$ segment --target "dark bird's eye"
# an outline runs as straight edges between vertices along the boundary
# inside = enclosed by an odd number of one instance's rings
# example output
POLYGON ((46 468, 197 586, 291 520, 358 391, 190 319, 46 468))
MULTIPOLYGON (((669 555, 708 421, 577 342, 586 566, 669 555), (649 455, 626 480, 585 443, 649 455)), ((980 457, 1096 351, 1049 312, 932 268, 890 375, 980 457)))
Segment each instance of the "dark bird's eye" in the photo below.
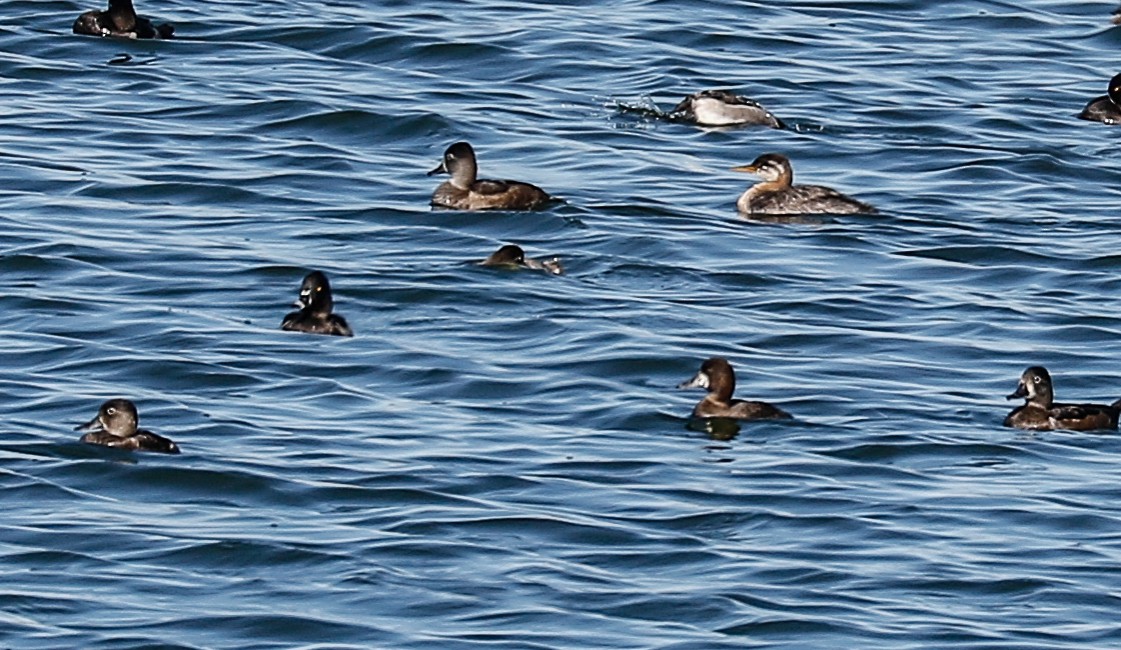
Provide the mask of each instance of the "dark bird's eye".
POLYGON ((116 409, 112 407, 106 410, 108 415, 113 415, 116 413, 116 409))
POLYGON ((1033 378, 1033 381, 1036 383, 1040 383, 1041 381, 1041 377, 1037 376, 1033 378))

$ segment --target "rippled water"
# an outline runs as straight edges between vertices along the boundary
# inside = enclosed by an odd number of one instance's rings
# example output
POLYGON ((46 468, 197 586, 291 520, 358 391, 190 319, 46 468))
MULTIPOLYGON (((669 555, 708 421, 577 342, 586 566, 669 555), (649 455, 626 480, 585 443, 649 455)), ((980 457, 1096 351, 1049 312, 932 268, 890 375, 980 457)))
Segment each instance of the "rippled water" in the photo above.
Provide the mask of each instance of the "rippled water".
POLYGON ((0 34, 0 212, 5 414, 0 447, 0 648, 1097 648, 1121 644, 1121 455, 1116 436, 1019 432, 1000 427, 1020 371, 1035 363, 1052 369, 1060 399, 1110 401, 1121 395, 1120 129, 1073 119, 1116 71, 1121 30, 1108 23, 1116 2, 696 2, 661 0, 545 4, 522 2, 141 2, 141 13, 175 23, 181 40, 151 43, 73 37, 72 21, 89 3, 8 1, 0 34), (727 170, 771 150, 790 155, 800 181, 830 185, 880 207, 882 215, 790 224, 744 222, 733 203, 751 178, 727 170), (474 142, 484 176, 531 180, 568 201, 543 213, 430 212, 428 171, 455 139, 474 142), (708 434, 686 426, 698 393, 673 390, 711 355, 726 355, 739 370, 740 393, 786 407, 797 419, 708 434), (685 94, 714 86, 753 95, 794 127, 791 131, 698 129, 619 113, 617 104, 671 106, 685 94), (79 444, 72 428, 115 395, 136 400, 144 425, 179 442, 179 457, 120 453, 79 444), (345 339, 279 332, 304 272, 324 269, 357 336, 345 339), (507 241, 565 261, 567 276, 495 271, 469 265, 507 241))

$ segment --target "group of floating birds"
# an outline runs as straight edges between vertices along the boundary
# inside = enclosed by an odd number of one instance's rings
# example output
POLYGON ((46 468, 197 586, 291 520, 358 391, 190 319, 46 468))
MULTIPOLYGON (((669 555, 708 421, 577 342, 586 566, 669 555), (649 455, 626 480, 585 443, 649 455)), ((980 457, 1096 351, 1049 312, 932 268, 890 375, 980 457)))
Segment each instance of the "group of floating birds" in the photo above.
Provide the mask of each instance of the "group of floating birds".
MULTIPOLYGON (((822 185, 794 185, 791 161, 779 153, 766 153, 750 163, 731 170, 755 174, 762 180, 748 188, 736 201, 737 210, 744 215, 875 214, 875 207, 822 185)), ((428 174, 447 174, 451 177, 436 188, 429 202, 433 208, 456 210, 536 210, 560 201, 535 185, 520 181, 479 179, 476 153, 468 142, 456 142, 447 148, 439 165, 428 174)), ((1035 365, 1024 370, 1017 388, 1008 398, 1025 400, 1004 419, 1004 426, 1035 430, 1117 430, 1121 399, 1108 405, 1055 403, 1051 376, 1045 368, 1035 365)), ((756 101, 726 90, 706 90, 687 96, 668 112, 622 105, 620 109, 662 119, 708 127, 760 126, 776 129, 787 129, 784 122, 756 101)), ((736 420, 788 419, 793 416, 770 403, 733 398, 736 381, 732 365, 722 357, 705 359, 696 375, 678 388, 703 388, 708 392, 692 411, 693 418, 726 418, 736 420)), ((86 431, 81 442, 124 449, 179 454, 181 449, 170 439, 140 428, 137 407, 125 398, 105 401, 94 418, 77 429, 86 431)), ((283 317, 282 330, 338 336, 354 336, 345 318, 333 312, 333 298, 327 275, 314 270, 303 279, 295 306, 300 308, 283 317)), ((91 10, 80 15, 72 26, 75 34, 136 39, 172 39, 175 27, 137 15, 131 0, 109 0, 108 10, 91 10)), ((493 267, 526 268, 559 275, 564 271, 558 259, 540 260, 527 257, 521 247, 508 243, 477 264, 493 267)), ((1107 124, 1121 124, 1121 73, 1110 79, 1106 94, 1090 101, 1077 117, 1107 124)), ((1113 22, 1121 25, 1121 7, 1114 11, 1113 22)))

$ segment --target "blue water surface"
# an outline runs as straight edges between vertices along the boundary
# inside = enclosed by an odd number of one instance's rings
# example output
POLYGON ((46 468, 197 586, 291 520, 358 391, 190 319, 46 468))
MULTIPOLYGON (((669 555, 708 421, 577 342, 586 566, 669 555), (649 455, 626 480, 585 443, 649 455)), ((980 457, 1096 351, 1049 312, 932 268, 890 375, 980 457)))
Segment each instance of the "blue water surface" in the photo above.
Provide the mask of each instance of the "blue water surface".
POLYGON ((940 648, 1079 649, 1121 646, 1121 443, 1116 435, 1020 432, 1000 426, 1021 370, 1034 363, 1051 368, 1060 400, 1111 402, 1121 395, 1121 129, 1074 119, 1117 71, 1121 29, 1109 23, 1116 2, 619 0, 599 3, 493 0, 140 2, 140 13, 176 24, 177 40, 146 42, 72 36, 71 23, 90 3, 6 1, 0 39, 0 324, 2 428, 0 432, 0 648, 551 648, 940 648), (829 185, 877 206, 882 214, 775 223, 739 218, 734 200, 753 179, 728 170, 768 151, 789 155, 799 182, 829 185), (427 202, 439 179, 425 177, 450 142, 472 141, 484 176, 532 181, 566 201, 542 213, 431 212, 427 202), (673 389, 716 354, 737 367, 740 395, 776 402, 797 419, 704 430, 686 419, 701 394, 673 389), (793 128, 704 130, 619 109, 671 105, 702 88, 729 88, 758 99, 793 128), (143 425, 177 441, 183 455, 130 454, 80 444, 72 428, 118 395, 137 402, 143 425), (327 272, 354 339, 280 332, 278 326, 308 269, 327 272), (566 276, 486 269, 470 264, 508 241, 566 264, 566 276))

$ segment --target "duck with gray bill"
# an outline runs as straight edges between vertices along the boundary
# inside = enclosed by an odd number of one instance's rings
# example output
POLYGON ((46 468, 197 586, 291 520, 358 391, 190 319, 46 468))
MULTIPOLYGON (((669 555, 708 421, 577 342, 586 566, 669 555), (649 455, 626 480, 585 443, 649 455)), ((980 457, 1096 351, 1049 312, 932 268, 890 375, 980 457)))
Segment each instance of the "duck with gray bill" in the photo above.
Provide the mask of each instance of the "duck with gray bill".
POLYGON ((1015 392, 1007 396, 1009 400, 1023 398, 1026 402, 1012 411, 1003 422, 1004 426, 1032 430, 1077 430, 1081 431, 1117 429, 1121 403, 1121 398, 1109 405, 1097 404, 1065 404, 1055 402, 1052 380, 1048 371, 1043 366, 1031 366, 1023 372, 1015 392))
POLYGON ((511 244, 502 246, 485 259, 478 263, 482 266, 512 268, 525 268, 543 271, 556 275, 563 275, 563 268, 558 258, 554 258, 542 260, 526 257, 523 249, 519 246, 511 244))
POLYGON ((457 142, 447 148, 439 165, 428 173, 429 176, 446 172, 451 178, 439 185, 432 195, 431 202, 432 207, 459 210, 532 210, 542 207, 553 199, 544 190, 532 184, 509 180, 478 180, 477 162, 474 150, 468 142, 457 142))
POLYGON ((320 271, 313 271, 305 276, 301 284, 299 295, 294 305, 300 309, 285 315, 281 325, 281 330, 339 336, 353 336, 353 332, 344 317, 333 313, 333 298, 330 285, 326 275, 320 271))
POLYGON ((108 400, 101 405, 97 415, 90 421, 75 428, 75 430, 87 432, 79 439, 84 443, 112 447, 120 449, 175 454, 181 453, 179 447, 169 439, 149 431, 138 428, 139 418, 137 408, 130 400, 119 398, 108 400))
POLYGON ((166 23, 155 25, 147 18, 138 16, 131 0, 109 0, 108 9, 103 11, 93 10, 81 14, 76 20, 73 26, 73 33, 93 36, 143 39, 172 38, 175 27, 166 23))
POLYGON ((691 379, 678 385, 678 389, 699 388, 707 389, 708 393, 695 407, 692 412, 693 418, 706 418, 719 417, 746 420, 769 419, 790 419, 791 415, 777 407, 765 402, 733 399, 736 382, 734 371, 730 363, 722 357, 712 357, 703 362, 697 374, 691 379))

